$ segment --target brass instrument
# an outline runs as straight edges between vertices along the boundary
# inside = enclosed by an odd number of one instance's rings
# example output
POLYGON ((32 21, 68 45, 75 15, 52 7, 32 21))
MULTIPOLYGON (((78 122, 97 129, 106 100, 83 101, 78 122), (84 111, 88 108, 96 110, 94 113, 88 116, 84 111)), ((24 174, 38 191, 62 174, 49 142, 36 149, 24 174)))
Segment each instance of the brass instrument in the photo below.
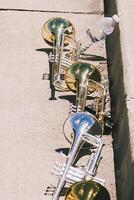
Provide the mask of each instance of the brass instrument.
POLYGON ((48 20, 44 25, 42 31, 42 36, 46 43, 53 47, 53 54, 50 55, 51 59, 53 63, 52 65, 53 71, 52 76, 53 76, 52 80, 53 84, 54 85, 56 90, 64 91, 68 90, 64 82, 64 78, 62 78, 62 74, 64 76, 68 68, 76 58, 80 56, 79 55, 80 43, 74 38, 75 34, 75 29, 72 23, 66 19, 59 17, 55 18, 53 18, 48 20), (64 53, 64 47, 68 45, 70 44, 68 43, 74 43, 75 47, 75 48, 70 52, 71 51, 64 53))
POLYGON ((99 93, 99 95, 95 100, 95 109, 97 118, 99 119, 103 126, 104 122, 105 114, 104 110, 105 110, 106 90, 104 86, 100 83, 101 81, 101 75, 99 71, 95 66, 88 63, 84 63, 79 61, 80 62, 74 62, 69 69, 65 76, 66 83, 69 89, 74 92, 76 93, 76 112, 80 112, 85 111, 85 110, 87 95, 92 93, 95 92, 99 93))
POLYGON ((93 177, 94 171, 96 167, 96 163, 98 163, 100 159, 100 152, 103 146, 100 138, 94 136, 102 134, 102 128, 100 122, 93 116, 89 114, 83 112, 79 112, 72 115, 68 118, 64 124, 64 132, 69 131, 69 135, 73 134, 72 135, 73 139, 71 147, 68 155, 66 161, 61 167, 57 165, 53 172, 57 175, 57 167, 60 167, 59 180, 53 195, 52 200, 57 200, 59 197, 61 191, 67 181, 75 182, 77 180, 82 180, 81 175, 82 177, 86 175, 89 168, 92 164, 92 171, 89 172, 90 176, 93 177), (80 149, 85 142, 87 142, 95 147, 99 149, 99 151, 96 155, 98 156, 95 160, 95 166, 93 166, 91 161, 87 163, 87 167, 83 175, 83 172, 79 174, 79 170, 78 173, 73 166, 80 149), (71 170, 71 174, 70 176, 70 172, 71 170))
POLYGON ((66 91, 70 90, 76 94, 76 105, 74 106, 74 110, 66 120, 63 125, 63 132, 66 139, 71 145, 69 152, 65 161, 63 164, 56 163, 52 172, 54 174, 58 176, 58 182, 53 194, 52 200, 59 200, 60 194, 66 183, 72 186, 68 189, 65 200, 110 200, 110 194, 104 186, 105 180, 96 176, 98 167, 100 163, 102 150, 104 145, 101 138, 104 131, 105 113, 105 106, 107 91, 101 82, 101 73, 94 65, 80 61, 83 57, 83 53, 95 42, 99 41, 97 38, 93 37, 91 33, 88 33, 91 39, 92 43, 82 49, 79 41, 75 37, 75 28, 71 22, 64 18, 56 17, 48 20, 44 25, 42 31, 42 36, 46 43, 52 47, 54 51, 49 54, 49 60, 52 64, 50 70, 50 77, 49 75, 51 89, 61 91, 66 91), (85 165, 81 168, 76 167, 79 152, 85 143, 89 144, 86 148, 90 149, 90 153, 89 158, 85 165), (86 103, 88 94, 92 99, 94 104, 93 107, 94 115, 88 112, 85 112, 85 106, 87 111, 86 103))
POLYGON ((79 112, 74 114, 73 114, 66 119, 63 125, 63 132, 66 139, 69 143, 72 143, 79 135, 82 131, 86 129, 86 132, 89 131, 89 134, 92 130, 92 135, 102 135, 103 133, 102 126, 100 122, 96 117, 91 114, 84 112, 79 112))
POLYGON ((91 180, 87 181, 86 180, 82 180, 82 181, 76 183, 71 186, 67 192, 65 199, 66 200, 110 200, 110 196, 108 190, 102 185, 101 184, 91 180))
POLYGON ((76 103, 77 111, 84 111, 85 109, 87 94, 89 94, 95 91, 100 89, 100 84, 99 84, 101 80, 101 75, 98 69, 94 66, 88 63, 78 62, 76 62, 72 64, 67 73, 65 77, 66 83, 68 87, 71 91, 76 92, 76 103))
POLYGON ((72 134, 73 141, 72 145, 76 145, 78 149, 75 149, 75 153, 71 153, 70 153, 75 160, 76 156, 75 154, 76 152, 78 155, 78 151, 80 147, 81 146, 77 146, 86 141, 90 144, 92 144, 95 149, 96 147, 96 151, 92 153, 89 159, 84 168, 85 169, 79 169, 74 167, 72 162, 69 167, 68 162, 70 161, 71 157, 69 155, 68 161, 62 165, 57 165, 55 169, 57 173, 57 175, 64 177, 64 181, 73 184, 68 190, 66 195, 65 200, 101 200, 105 199, 106 200, 110 200, 110 196, 108 191, 107 190, 104 186, 105 180, 100 178, 96 177, 96 173, 101 159, 101 154, 103 146, 103 144, 100 138, 96 137, 97 134, 102 134, 102 127, 100 124, 99 120, 98 120, 93 116, 86 113, 80 113, 80 112, 73 115, 72 115, 65 121, 64 126, 64 133, 65 131, 67 136, 72 134), (64 171, 67 170, 66 172, 64 171))

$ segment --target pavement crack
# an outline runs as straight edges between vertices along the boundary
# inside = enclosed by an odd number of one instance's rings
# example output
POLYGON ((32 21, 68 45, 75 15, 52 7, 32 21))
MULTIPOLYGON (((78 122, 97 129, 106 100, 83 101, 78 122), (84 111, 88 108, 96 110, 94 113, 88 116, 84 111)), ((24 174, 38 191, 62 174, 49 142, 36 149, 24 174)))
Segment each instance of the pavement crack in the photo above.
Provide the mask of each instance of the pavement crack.
POLYGON ((0 8, 0 11, 9 11, 24 12, 33 12, 48 13, 63 13, 76 14, 89 15, 93 14, 91 15, 97 15, 101 13, 98 11, 90 12, 86 12, 72 11, 65 11, 51 10, 46 10, 32 9, 28 9, 14 8, 0 8))

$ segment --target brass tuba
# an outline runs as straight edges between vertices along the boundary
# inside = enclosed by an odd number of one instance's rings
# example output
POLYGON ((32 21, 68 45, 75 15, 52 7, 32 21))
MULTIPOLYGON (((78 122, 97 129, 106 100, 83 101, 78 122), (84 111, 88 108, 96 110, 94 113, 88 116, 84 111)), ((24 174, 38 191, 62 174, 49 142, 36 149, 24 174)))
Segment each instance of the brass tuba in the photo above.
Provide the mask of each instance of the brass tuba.
MULTIPOLYGON (((75 33, 75 29, 72 23, 66 19, 59 17, 56 18, 53 18, 48 20, 44 25, 42 31, 42 36, 46 43, 53 47, 53 53, 54 59, 52 67, 53 69, 53 75, 52 73, 53 79, 53 84, 57 90, 68 90, 66 86, 63 82, 62 79, 64 78, 60 77, 65 74, 68 68, 68 64, 70 67, 71 61, 71 57, 70 58, 69 56, 70 60, 67 58, 63 59, 64 55, 64 51, 63 51, 65 46, 69 45, 70 42, 74 41, 76 44, 76 46, 80 44, 74 39, 75 33)), ((71 55, 72 56, 73 55, 69 54, 67 55, 71 55)), ((76 47, 76 52, 77 50, 77 48, 76 47)))

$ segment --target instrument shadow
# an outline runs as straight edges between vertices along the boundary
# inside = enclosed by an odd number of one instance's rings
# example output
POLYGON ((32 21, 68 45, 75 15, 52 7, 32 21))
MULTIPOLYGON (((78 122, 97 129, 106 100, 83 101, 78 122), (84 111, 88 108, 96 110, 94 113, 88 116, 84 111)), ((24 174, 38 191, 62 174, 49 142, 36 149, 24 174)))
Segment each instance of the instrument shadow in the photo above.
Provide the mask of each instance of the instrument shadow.
POLYGON ((60 99, 63 99, 69 101, 71 103, 75 104, 76 100, 76 95, 62 95, 57 97, 60 99))
POLYGON ((105 57, 97 55, 89 54, 81 54, 80 57, 82 60, 86 60, 95 61, 106 61, 107 59, 105 57))
MULTIPOLYGON (((51 196, 52 196, 56 187, 52 185, 49 186, 48 185, 45 191, 44 196, 48 195, 51 196)), ((68 188, 69 187, 65 187, 61 190, 60 195, 61 196, 65 196, 67 192, 68 188)))
MULTIPOLYGON (((57 100, 55 96, 55 88, 52 82, 53 81, 52 74, 52 65, 53 63, 49 61, 49 60, 48 58, 49 66, 49 78, 47 79, 51 82, 48 83, 50 83, 49 87, 50 86, 51 95, 49 99, 50 100, 57 100)), ((47 53, 49 59, 49 54, 53 52, 53 48, 40 48, 35 50, 38 51, 42 52, 47 53)))
MULTIPOLYGON (((76 95, 62 95, 57 97, 60 99, 63 99, 69 101, 71 104, 72 102, 74 106, 76 102, 76 95)), ((95 98, 96 97, 88 96, 87 95, 87 100, 94 100, 95 98)))
MULTIPOLYGON (((81 148, 77 156, 73 165, 74 167, 76 165, 79 160, 83 157, 88 155, 88 156, 92 153, 93 147, 93 146, 87 143, 85 143, 81 148)), ((65 156, 69 156, 68 155, 70 148, 59 148, 55 149, 56 152, 64 154, 65 156)))

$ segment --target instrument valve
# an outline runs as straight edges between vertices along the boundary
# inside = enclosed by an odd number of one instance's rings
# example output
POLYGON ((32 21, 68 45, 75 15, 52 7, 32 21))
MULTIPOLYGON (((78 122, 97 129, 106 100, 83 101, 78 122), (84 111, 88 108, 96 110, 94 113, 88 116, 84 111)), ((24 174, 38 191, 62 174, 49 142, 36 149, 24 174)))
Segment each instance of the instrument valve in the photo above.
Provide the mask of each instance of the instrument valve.
POLYGON ((98 120, 102 123, 104 123, 105 119, 106 116, 104 112, 99 112, 98 115, 98 120))

